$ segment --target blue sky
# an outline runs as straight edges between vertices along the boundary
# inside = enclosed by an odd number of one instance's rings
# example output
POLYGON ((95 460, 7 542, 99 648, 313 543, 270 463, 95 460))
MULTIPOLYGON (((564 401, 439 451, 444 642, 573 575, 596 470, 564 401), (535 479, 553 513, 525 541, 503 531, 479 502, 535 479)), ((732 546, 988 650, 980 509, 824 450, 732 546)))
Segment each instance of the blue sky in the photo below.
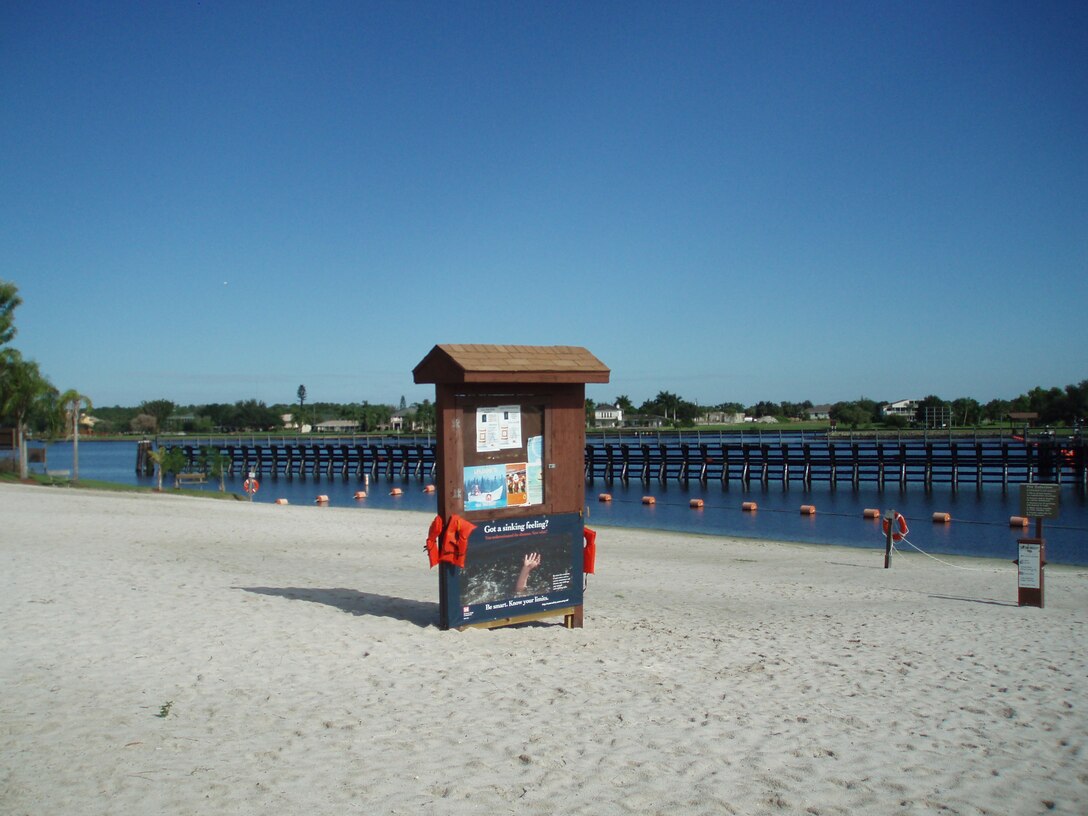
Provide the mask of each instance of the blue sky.
POLYGON ((971 396, 983 401, 1088 379, 1088 4, 1043 2, 379 3, 4 3, 0 12, 0 276, 19 285, 15 344, 61 388, 77 388, 101 406, 164 398, 183 404, 257 399, 290 403, 303 383, 311 401, 411 402, 433 397, 433 387, 412 384, 411 369, 438 342, 585 345, 612 369, 612 383, 587 390, 597 400, 627 394, 636 404, 664 389, 701 403, 971 396))

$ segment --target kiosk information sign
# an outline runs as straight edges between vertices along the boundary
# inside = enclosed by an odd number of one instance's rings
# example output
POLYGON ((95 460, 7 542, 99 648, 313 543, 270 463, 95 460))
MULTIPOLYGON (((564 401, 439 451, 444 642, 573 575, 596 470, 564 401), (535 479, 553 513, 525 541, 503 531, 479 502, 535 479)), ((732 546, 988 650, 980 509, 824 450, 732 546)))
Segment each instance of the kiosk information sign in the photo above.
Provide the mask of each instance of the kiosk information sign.
POLYGON ((438 513, 444 533, 452 529, 471 531, 457 546, 463 549, 463 564, 439 561, 439 586, 441 627, 496 626, 562 614, 569 626, 581 626, 583 617, 584 572, 583 567, 584 514, 585 382, 608 382, 609 370, 584 348, 564 347, 438 345, 414 368, 415 382, 436 384, 438 513))

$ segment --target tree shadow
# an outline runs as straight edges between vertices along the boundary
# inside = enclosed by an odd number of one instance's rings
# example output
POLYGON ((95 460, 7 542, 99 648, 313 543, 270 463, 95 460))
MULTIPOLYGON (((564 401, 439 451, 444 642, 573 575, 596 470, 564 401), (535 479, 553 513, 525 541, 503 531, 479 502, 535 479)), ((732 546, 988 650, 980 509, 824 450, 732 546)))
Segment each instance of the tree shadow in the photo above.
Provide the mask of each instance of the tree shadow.
POLYGON ((345 588, 285 587, 233 587, 249 592, 328 605, 354 615, 368 615, 399 619, 423 628, 437 625, 439 617, 439 604, 388 596, 345 588))

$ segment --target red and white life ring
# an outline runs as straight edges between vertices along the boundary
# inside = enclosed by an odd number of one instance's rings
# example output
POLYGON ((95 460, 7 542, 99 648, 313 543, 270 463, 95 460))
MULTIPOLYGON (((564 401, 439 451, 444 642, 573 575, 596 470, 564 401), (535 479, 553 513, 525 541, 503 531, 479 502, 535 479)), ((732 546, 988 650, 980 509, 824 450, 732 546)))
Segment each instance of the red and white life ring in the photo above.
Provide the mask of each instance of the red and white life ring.
MULTIPOLYGON (((903 540, 909 532, 909 529, 905 518, 901 513, 895 512, 895 527, 892 531, 891 539, 895 542, 903 540)), ((882 527, 885 537, 889 530, 890 524, 889 519, 885 517, 882 523, 882 527)))
POLYGON ((243 485, 245 492, 250 493, 256 493, 259 489, 260 485, 258 480, 254 479, 246 479, 243 485))

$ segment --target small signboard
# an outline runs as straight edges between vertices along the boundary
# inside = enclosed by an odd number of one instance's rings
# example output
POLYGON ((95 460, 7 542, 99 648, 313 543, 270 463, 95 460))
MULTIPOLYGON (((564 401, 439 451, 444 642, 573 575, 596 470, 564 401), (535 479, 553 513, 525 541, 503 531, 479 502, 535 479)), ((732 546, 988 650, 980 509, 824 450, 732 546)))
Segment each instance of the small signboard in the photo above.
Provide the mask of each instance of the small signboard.
POLYGON ((1043 568, 1045 564, 1045 542, 1040 539, 1018 539, 1018 605, 1043 607, 1044 583, 1043 568))
POLYGON ((1057 484, 1039 483, 1020 484, 1020 516, 1027 518, 1057 518, 1059 514, 1061 486, 1057 484))
POLYGON ((1041 589, 1041 571, 1040 567, 1041 555, 1041 545, 1037 542, 1031 540, 1021 539, 1018 543, 1018 588, 1041 589))

